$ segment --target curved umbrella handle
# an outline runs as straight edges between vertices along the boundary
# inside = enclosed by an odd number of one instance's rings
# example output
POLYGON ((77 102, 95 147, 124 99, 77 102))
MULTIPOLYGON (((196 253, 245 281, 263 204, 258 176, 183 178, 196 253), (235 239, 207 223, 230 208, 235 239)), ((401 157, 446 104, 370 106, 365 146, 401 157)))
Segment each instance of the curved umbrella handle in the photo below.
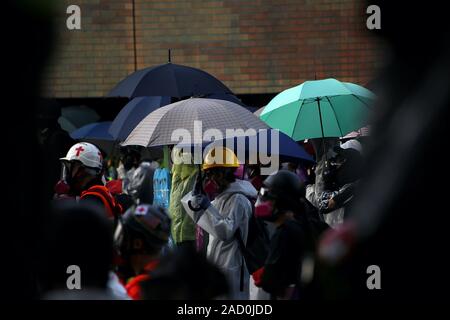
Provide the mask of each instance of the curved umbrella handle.
POLYGON ((203 209, 201 207, 195 208, 193 207, 191 203, 193 201, 189 200, 187 204, 188 204, 188 206, 190 209, 191 210, 195 212, 197 212, 203 209))

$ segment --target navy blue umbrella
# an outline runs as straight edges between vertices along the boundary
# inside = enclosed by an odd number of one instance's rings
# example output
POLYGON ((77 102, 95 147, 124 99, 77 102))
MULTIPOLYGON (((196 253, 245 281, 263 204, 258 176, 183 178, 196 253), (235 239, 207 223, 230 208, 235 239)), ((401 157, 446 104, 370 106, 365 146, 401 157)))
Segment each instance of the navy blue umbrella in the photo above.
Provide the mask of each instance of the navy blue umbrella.
MULTIPOLYGON (((262 153, 273 156, 279 156, 280 162, 301 162, 301 161, 313 163, 315 162, 313 158, 304 148, 291 138, 282 132, 275 129, 267 129, 265 130, 259 130, 255 136, 243 136, 235 137, 208 142, 203 143, 202 150, 212 148, 217 145, 232 148, 242 162, 249 163, 249 160, 256 159, 255 155, 262 153), (278 131, 278 141, 272 140, 272 137, 276 137, 275 131, 278 131), (275 142, 278 142, 278 148, 275 148, 275 142), (245 150, 245 154, 240 153, 245 150), (243 155, 246 159, 241 159, 243 155)), ((180 147, 191 149, 192 152, 196 151, 193 145, 177 145, 180 147)))
POLYGON ((111 152, 114 144, 114 139, 108 131, 111 125, 111 121, 104 122, 97 122, 86 125, 77 129, 70 133, 70 137, 75 140, 89 142, 94 144, 98 147, 103 151, 107 153, 111 152))
POLYGON ((143 119, 150 113, 162 106, 170 104, 172 98, 165 96, 151 96, 147 97, 137 97, 132 100, 121 110, 112 123, 109 129, 109 132, 114 139, 118 141, 124 141, 130 133, 139 123, 143 119))
POLYGON ((143 96, 165 96, 181 98, 195 96, 201 96, 209 94, 220 94, 233 93, 223 83, 208 73, 199 69, 181 65, 169 63, 164 64, 139 70, 126 77, 113 88, 108 95, 110 97, 126 97, 131 98, 143 96))

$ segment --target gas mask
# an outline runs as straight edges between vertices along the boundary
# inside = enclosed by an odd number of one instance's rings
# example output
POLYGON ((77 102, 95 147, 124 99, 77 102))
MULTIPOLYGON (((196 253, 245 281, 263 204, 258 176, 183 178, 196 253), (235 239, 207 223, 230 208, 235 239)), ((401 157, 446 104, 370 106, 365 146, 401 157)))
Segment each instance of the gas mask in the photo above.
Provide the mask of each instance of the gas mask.
POLYGON ((65 182, 68 187, 68 193, 77 194, 81 193, 83 185, 85 184, 86 177, 95 177, 99 176, 99 170, 93 168, 85 167, 82 163, 78 162, 73 162, 65 161, 62 162, 61 175, 61 181, 65 182))

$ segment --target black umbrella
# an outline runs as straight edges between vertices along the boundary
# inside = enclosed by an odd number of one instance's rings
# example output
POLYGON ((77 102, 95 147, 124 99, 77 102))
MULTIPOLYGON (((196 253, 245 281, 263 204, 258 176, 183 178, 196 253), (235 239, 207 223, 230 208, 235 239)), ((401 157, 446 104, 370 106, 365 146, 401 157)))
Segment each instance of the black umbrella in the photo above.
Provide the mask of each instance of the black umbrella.
POLYGON ((166 96, 180 98, 196 96, 204 96, 210 94, 226 94, 233 93, 225 85, 213 76, 202 70, 186 66, 169 63, 164 64, 139 70, 126 77, 107 95, 110 97, 125 97, 132 98, 142 96, 166 96))

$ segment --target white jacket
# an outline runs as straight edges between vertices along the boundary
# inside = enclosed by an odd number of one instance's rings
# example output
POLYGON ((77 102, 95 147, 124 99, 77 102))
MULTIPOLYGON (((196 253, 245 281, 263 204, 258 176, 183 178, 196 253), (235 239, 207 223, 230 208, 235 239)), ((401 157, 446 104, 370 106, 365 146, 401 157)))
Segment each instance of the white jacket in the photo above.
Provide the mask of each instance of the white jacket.
POLYGON ((187 202, 193 199, 190 192, 181 199, 182 203, 189 216, 204 230, 209 233, 209 241, 207 251, 208 260, 220 268, 227 278, 230 286, 231 294, 231 299, 248 299, 249 289, 249 275, 247 270, 244 265, 243 271, 244 290, 240 292, 241 268, 243 259, 239 249, 238 243, 234 236, 237 229, 241 229, 241 235, 244 242, 246 242, 248 233, 248 222, 252 212, 251 202, 245 196, 257 198, 257 191, 250 182, 241 180, 236 180, 223 192, 217 196, 208 209, 195 212, 190 209, 187 202))

